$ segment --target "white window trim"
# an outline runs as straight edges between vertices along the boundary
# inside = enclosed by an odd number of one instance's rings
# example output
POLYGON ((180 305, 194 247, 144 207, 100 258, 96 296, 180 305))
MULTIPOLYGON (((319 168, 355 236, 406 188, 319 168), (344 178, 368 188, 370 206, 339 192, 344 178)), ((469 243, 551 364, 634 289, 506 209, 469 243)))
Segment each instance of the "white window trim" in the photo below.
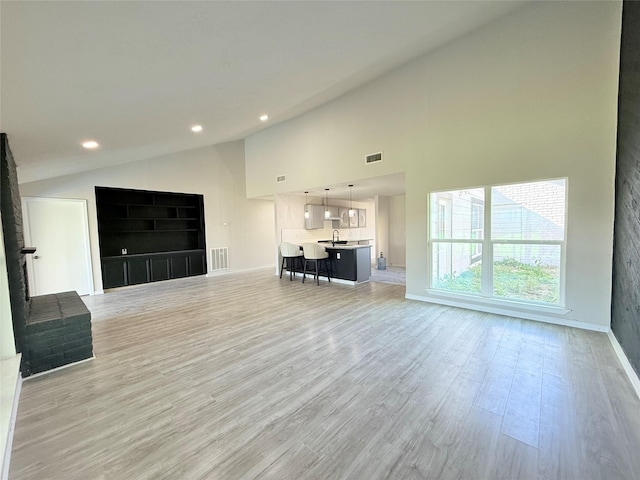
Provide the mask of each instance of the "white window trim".
POLYGON ((435 299, 448 300, 448 305, 462 307, 466 307, 470 303, 512 309, 526 312, 561 315, 571 312, 572 311, 564 306, 554 304, 550 304, 542 302, 513 300, 500 297, 485 297, 478 294, 460 292, 456 292, 445 290, 428 288, 425 292, 435 299))
MULTIPOLYGON (((563 314, 570 312, 566 307, 565 287, 566 279, 566 248, 568 197, 568 179, 565 177, 491 185, 486 185, 479 187, 471 187, 475 189, 482 188, 484 192, 484 235, 482 239, 431 238, 431 195, 435 193, 455 191, 451 189, 440 191, 432 191, 427 194, 427 237, 428 241, 427 270, 429 274, 428 287, 426 291, 430 296, 471 301, 491 306, 515 308, 533 312, 563 314), (458 243, 467 244, 482 244, 483 260, 488 256, 488 264, 493 264, 493 247, 497 244, 560 245, 560 253, 559 303, 555 304, 498 297, 493 295, 493 268, 482 268, 482 288, 479 294, 468 292, 460 292, 436 288, 432 286, 433 245, 437 243, 454 244, 458 243), (514 185, 549 181, 565 180, 565 191, 564 234, 562 240, 511 240, 491 239, 491 200, 492 188, 504 185, 514 185)), ((454 190, 470 190, 469 186, 454 190)))

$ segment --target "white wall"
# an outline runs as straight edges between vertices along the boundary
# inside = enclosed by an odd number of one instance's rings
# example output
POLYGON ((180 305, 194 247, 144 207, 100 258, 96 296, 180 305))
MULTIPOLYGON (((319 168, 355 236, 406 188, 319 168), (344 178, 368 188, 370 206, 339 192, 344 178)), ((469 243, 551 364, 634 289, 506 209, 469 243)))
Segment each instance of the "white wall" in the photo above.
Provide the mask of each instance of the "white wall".
POLYGON ((21 184, 20 191, 23 196, 80 198, 88 200, 90 238, 95 290, 99 292, 102 288, 94 186, 103 186, 204 194, 206 246, 208 250, 215 247, 229 247, 230 271, 242 271, 274 265, 273 243, 274 210, 272 201, 262 200, 247 200, 245 193, 244 146, 242 140, 178 153, 113 167, 37 182, 21 184))
POLYGON ((562 177, 568 177, 568 199, 566 304, 568 313, 548 312, 544 318, 570 324, 580 323, 605 329, 609 326, 610 305, 613 205, 618 65, 621 13, 621 2, 534 2, 485 27, 297 119, 275 126, 245 140, 248 197, 279 193, 274 174, 287 174, 287 189, 303 189, 309 185, 332 184, 406 171, 406 226, 407 296, 436 301, 428 290, 429 269, 427 251, 427 196, 430 191, 562 177), (362 160, 364 154, 383 150, 385 161, 365 166, 362 160))
POLYGON ((407 198, 403 195, 389 197, 389 217, 390 221, 389 236, 388 259, 388 265, 393 266, 406 266, 406 210, 405 206, 407 198))

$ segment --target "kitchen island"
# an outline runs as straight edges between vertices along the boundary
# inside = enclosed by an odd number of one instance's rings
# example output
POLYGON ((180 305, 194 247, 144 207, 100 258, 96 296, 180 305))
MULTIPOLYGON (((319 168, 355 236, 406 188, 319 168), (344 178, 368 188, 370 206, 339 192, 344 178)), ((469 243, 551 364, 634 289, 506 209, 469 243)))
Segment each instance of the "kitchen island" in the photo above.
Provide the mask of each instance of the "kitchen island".
POLYGON ((336 279, 340 283, 356 284, 369 281, 371 273, 371 245, 341 245, 323 244, 329 254, 329 259, 332 272, 332 280, 336 279))

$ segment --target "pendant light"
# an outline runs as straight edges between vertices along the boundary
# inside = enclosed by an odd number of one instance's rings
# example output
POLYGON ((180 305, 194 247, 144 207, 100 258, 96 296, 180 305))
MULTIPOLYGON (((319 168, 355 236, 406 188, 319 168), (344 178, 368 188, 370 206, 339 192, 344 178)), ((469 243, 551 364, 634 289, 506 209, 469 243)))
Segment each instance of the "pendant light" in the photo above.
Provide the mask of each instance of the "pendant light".
POLYGON ((356 211, 353 209, 352 204, 352 189, 353 185, 351 184, 347 186, 349 187, 349 210, 348 214, 350 218, 352 218, 356 216, 356 211))
POLYGON ((310 213, 308 209, 308 191, 305 191, 305 208, 304 217, 305 219, 309 219, 310 217, 310 213))
POLYGON ((328 202, 328 194, 329 188, 325 188, 325 201, 326 199, 325 205, 324 219, 328 219, 330 218, 330 214, 328 202))

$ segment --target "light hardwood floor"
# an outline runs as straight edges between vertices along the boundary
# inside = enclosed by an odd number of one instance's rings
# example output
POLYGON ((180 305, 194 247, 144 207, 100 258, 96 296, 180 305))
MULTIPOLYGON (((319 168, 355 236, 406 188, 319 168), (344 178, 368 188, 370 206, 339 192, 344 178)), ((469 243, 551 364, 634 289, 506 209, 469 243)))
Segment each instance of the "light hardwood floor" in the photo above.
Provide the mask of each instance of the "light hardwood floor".
POLYGON ((367 479, 640 479, 640 403, 613 352, 607 335, 405 300, 403 286, 375 283, 354 286, 282 280, 270 270, 210 278, 199 277, 115 290, 85 300, 93 314, 95 360, 23 382, 9 479, 367 479))
POLYGON ((406 269, 403 267, 389 266, 384 270, 379 270, 374 267, 371 271, 370 281, 376 282, 389 283, 401 285, 406 285, 406 269))

